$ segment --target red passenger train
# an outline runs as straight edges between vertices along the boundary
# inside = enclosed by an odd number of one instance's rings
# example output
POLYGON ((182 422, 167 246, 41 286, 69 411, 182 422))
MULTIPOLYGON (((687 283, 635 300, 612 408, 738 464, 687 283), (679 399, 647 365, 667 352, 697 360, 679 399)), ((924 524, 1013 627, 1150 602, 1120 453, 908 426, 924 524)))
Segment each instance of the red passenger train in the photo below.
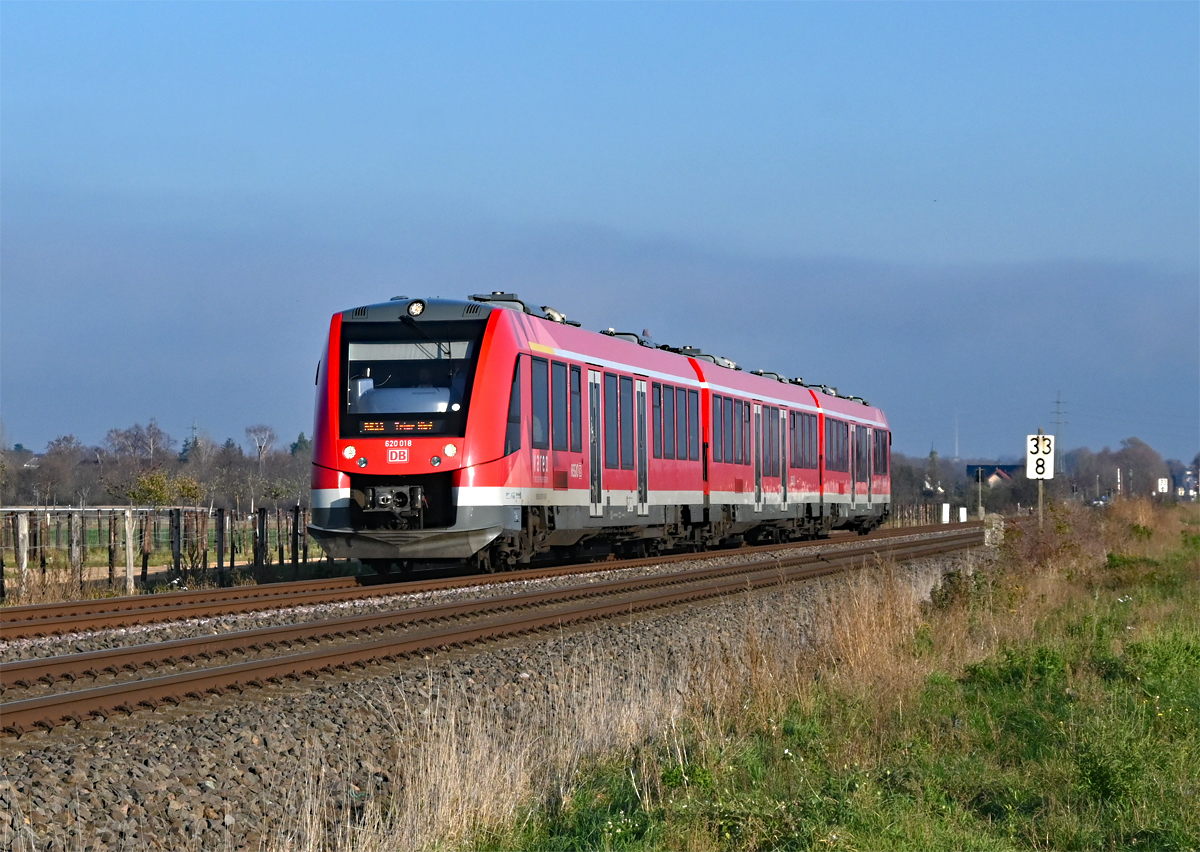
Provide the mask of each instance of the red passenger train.
POLYGON ((401 298, 334 314, 317 376, 311 533, 333 558, 356 558, 379 571, 449 560, 492 571, 543 559, 569 559, 612 553, 631 555, 818 537, 840 528, 870 531, 890 513, 890 434, 883 412, 860 399, 769 373, 744 373, 735 363, 689 348, 658 347, 636 334, 585 331, 553 309, 527 306, 513 294, 495 293, 462 301, 401 298))

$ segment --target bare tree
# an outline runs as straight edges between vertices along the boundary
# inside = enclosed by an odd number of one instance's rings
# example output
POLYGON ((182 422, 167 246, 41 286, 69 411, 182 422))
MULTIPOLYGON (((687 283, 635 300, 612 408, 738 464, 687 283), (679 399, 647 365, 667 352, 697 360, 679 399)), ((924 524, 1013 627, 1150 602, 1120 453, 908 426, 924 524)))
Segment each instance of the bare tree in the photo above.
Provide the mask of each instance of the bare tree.
POLYGON ((245 428, 246 434, 255 446, 258 460, 260 478, 262 475, 265 456, 271 450, 277 437, 275 431, 269 426, 261 424, 245 428))
POLYGON ((128 429, 112 429, 107 433, 105 441, 107 449, 114 455, 120 457, 130 457, 148 461, 153 467, 156 453, 160 455, 173 449, 176 441, 157 424, 156 420, 152 418, 146 427, 136 423, 128 429))

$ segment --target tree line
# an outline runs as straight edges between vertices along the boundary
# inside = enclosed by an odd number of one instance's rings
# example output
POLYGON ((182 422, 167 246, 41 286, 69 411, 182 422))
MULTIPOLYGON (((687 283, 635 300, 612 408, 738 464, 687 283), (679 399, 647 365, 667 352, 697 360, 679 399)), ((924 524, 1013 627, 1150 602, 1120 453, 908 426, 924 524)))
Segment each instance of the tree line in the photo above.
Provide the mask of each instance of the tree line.
MULTIPOLYGON (((1047 494, 1054 498, 1091 502, 1109 498, 1118 494, 1148 496, 1156 489, 1160 479, 1167 478, 1173 495, 1176 487, 1184 487, 1189 469, 1194 476, 1200 466, 1200 452, 1189 465, 1177 459, 1164 460, 1158 452, 1136 436, 1122 440, 1119 449, 1104 448, 1097 452, 1084 448, 1073 449, 1063 455, 1060 470, 1054 479, 1047 482, 1047 494)), ((967 474, 968 466, 999 464, 986 459, 946 460, 932 450, 928 457, 912 456, 896 453, 892 455, 892 495, 895 503, 908 505, 947 502, 957 506, 967 506, 973 515, 978 505, 981 484, 967 474)), ((1008 479, 999 476, 995 485, 983 484, 982 494, 985 511, 1010 514, 1019 508, 1037 505, 1037 481, 1025 479, 1023 463, 1008 479)))
MULTIPOLYGON (((86 445, 70 434, 52 439, 41 454, 20 446, 0 446, 0 500, 6 505, 66 505, 211 506, 244 511, 257 507, 308 506, 312 443, 302 432, 294 442, 281 445, 273 428, 262 423, 246 427, 244 446, 229 438, 222 445, 201 434, 179 442, 153 421, 109 431, 101 445, 86 445)), ((1131 436, 1116 450, 1079 448, 1065 453, 1062 473, 1050 485, 1052 496, 1091 500, 1117 493, 1119 469, 1121 493, 1148 495, 1162 478, 1169 478, 1172 488, 1183 484, 1186 467, 1180 460, 1166 460, 1145 442, 1131 436)), ((978 484, 967 476, 967 464, 989 464, 987 459, 948 461, 932 451, 928 457, 892 456, 892 491, 894 503, 905 505, 946 502, 976 510, 979 493, 978 484)), ((1007 513, 1036 502, 1037 485, 1020 473, 982 489, 985 510, 1007 513)), ((1200 466, 1199 453, 1189 467, 1194 473, 1200 466)))
POLYGON ((40 454, 20 445, 0 446, 0 499, 6 505, 71 505, 204 506, 244 511, 258 507, 308 506, 312 443, 302 432, 294 442, 281 445, 273 428, 262 423, 246 427, 244 446, 230 438, 220 444, 199 433, 180 442, 151 419, 149 423, 111 429, 100 445, 87 445, 69 433, 52 439, 40 454))

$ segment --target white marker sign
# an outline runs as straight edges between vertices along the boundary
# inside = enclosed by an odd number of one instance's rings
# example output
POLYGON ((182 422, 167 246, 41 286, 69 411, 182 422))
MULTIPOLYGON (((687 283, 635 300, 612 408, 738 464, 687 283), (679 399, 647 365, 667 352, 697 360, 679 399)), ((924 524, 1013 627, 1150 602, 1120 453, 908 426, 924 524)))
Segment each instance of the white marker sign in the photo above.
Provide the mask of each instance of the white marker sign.
POLYGON ((1054 479, 1054 435, 1028 435, 1027 440, 1027 456, 1026 475, 1028 479, 1054 479))
POLYGON ((1158 478, 1158 489, 1159 493, 1165 494, 1169 493, 1169 482, 1168 478, 1158 478))

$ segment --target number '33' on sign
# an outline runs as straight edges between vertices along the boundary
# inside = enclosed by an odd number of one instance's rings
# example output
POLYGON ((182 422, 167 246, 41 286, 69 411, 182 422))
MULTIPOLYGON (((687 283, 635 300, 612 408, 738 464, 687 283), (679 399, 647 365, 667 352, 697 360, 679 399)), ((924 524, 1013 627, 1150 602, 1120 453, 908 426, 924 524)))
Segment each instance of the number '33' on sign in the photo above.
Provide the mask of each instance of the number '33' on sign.
POLYGON ((1027 453, 1026 476, 1030 479, 1052 479, 1054 475, 1054 435, 1028 435, 1027 440, 1027 453))

